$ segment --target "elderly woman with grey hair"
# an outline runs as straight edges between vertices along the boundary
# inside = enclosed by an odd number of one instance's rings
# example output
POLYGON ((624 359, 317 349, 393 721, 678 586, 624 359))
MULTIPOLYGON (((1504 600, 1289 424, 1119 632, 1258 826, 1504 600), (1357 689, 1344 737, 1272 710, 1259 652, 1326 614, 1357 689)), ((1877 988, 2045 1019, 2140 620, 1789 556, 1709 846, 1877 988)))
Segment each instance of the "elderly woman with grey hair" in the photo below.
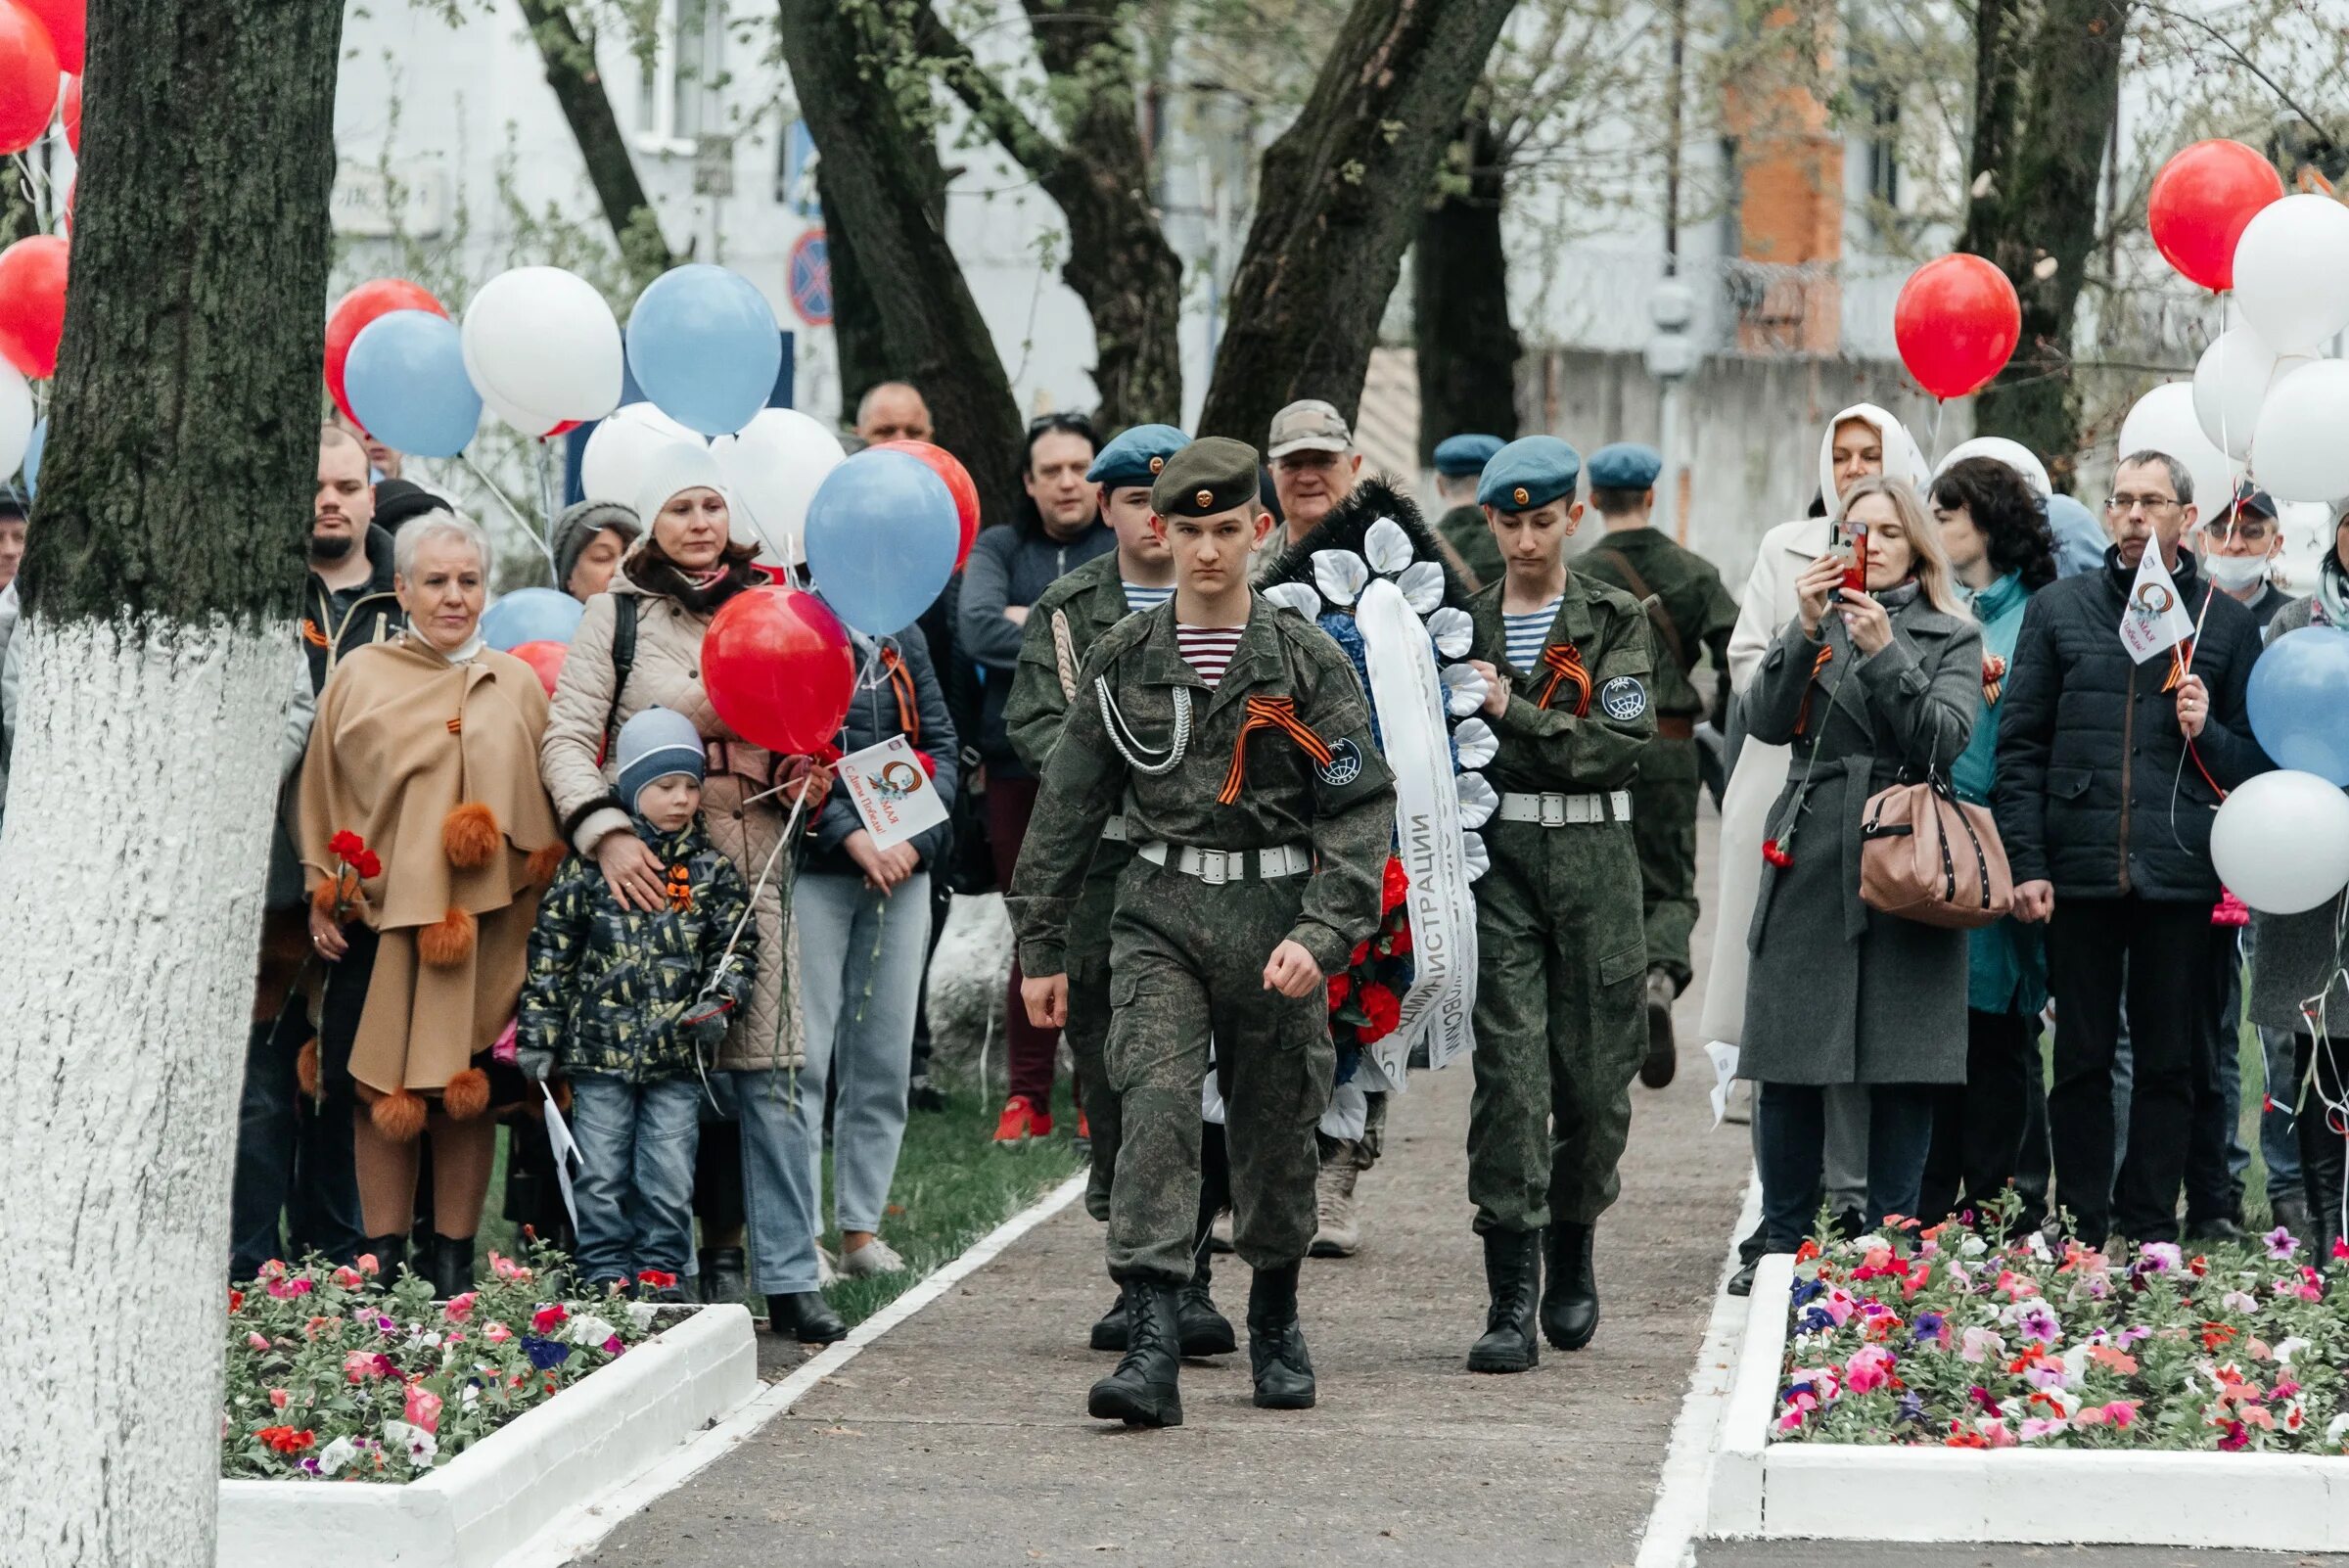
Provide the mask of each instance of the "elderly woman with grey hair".
POLYGON ((432 1139, 434 1238, 413 1266, 444 1297, 470 1288, 476 1233, 494 1153, 489 1048, 515 1012, 536 902, 563 853, 559 832, 535 764, 549 702, 530 666, 484 645, 479 630, 492 556, 479 524, 436 511, 411 522, 395 539, 395 588, 409 625, 397 639, 361 648, 343 659, 321 694, 299 790, 298 835, 310 896, 310 943, 328 971, 321 1005, 322 1056, 339 1064, 345 1054, 357 1090, 353 1149, 368 1247, 388 1269, 406 1256, 420 1168, 420 1135, 432 1139))

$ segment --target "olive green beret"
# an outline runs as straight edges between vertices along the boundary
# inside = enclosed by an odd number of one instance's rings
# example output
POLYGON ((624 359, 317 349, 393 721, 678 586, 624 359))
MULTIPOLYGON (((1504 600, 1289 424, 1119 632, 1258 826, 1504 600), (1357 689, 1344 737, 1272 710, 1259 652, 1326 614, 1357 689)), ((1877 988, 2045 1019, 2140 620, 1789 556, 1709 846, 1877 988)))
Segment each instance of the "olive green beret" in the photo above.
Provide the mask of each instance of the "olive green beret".
POLYGON ((1260 484, 1259 461, 1255 448, 1237 439, 1208 437, 1195 441, 1167 458, 1152 486, 1152 508, 1159 516, 1170 518, 1205 518, 1259 505, 1260 484))

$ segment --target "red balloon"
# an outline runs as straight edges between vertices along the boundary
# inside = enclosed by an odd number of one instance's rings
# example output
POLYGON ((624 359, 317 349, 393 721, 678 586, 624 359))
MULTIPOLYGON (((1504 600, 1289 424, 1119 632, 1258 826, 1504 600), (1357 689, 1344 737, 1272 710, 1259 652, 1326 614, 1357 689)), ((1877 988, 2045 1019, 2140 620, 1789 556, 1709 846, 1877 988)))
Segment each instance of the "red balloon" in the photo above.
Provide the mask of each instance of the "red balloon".
POLYGON ((0 251, 0 356, 30 380, 54 376, 65 319, 69 244, 62 236, 40 235, 21 240, 0 251))
POLYGON ((1998 267, 1981 256, 1961 254, 1940 257, 1919 267, 1905 284, 1896 301, 1894 328, 1899 352, 1910 371, 1927 392, 1941 399, 1965 396, 1989 383, 2011 357, 2021 335, 2020 303, 2013 285, 1998 267))
POLYGON ((46 133, 56 114, 60 96, 58 53, 41 22, 13 0, 0 0, 0 154, 24 151, 46 133))
POLYGON ((777 754, 808 755, 833 742, 848 712, 854 686, 854 667, 846 630, 833 613, 809 592, 760 585, 738 593, 714 616, 702 647, 701 673, 705 689, 719 717, 743 739, 777 754))
POLYGON ((59 111, 69 150, 78 156, 80 144, 83 95, 82 80, 78 74, 67 78, 59 111))
POLYGON ((2264 155, 2239 141, 2216 139, 2194 143, 2172 157, 2155 177, 2148 195, 2148 227, 2159 252, 2183 276, 2216 292, 2232 289, 2234 249, 2244 229, 2257 211, 2285 195, 2280 175, 2264 155))
POLYGON ((448 311, 432 294, 416 284, 399 279, 384 278, 361 284, 339 300, 330 314, 325 341, 325 384, 336 405, 354 426, 361 425, 347 401, 345 386, 345 369, 351 346, 361 331, 379 317, 397 309, 423 309, 446 319, 448 311))
POLYGON ((976 538, 980 523, 980 502, 975 484, 964 465, 943 448, 929 442, 910 438, 876 443, 876 449, 902 451, 916 458, 935 471, 946 484, 957 508, 961 532, 955 570, 960 570, 968 558, 976 538))
POLYGON ((86 47, 86 0, 16 0, 17 4, 38 21, 53 45, 55 56, 63 70, 77 74, 84 69, 86 47))
POLYGON ((536 640, 516 645, 510 653, 530 666, 537 675, 550 698, 554 695, 569 649, 569 644, 551 640, 536 640))

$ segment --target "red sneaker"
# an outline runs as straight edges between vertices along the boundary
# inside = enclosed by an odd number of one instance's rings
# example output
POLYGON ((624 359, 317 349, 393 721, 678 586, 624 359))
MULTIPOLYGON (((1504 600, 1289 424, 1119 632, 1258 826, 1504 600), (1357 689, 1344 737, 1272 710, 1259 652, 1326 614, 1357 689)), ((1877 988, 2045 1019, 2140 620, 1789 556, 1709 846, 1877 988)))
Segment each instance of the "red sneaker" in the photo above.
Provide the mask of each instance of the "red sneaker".
MULTIPOLYGON (((1031 1102, 1024 1096, 1014 1095, 1007 1102, 1000 1116, 992 1140, 998 1145, 1017 1146, 1037 1134, 1035 1112, 1031 1102)), ((1049 1130, 1048 1118, 1041 1130, 1049 1130)))
POLYGON ((1041 1138, 1049 1135, 1054 1130, 1054 1120, 1047 1107, 1032 1109, 1030 1116, 1030 1135, 1035 1138, 1041 1138))
POLYGON ((1081 1107, 1077 1127, 1076 1136, 1079 1140, 1090 1141, 1089 1121, 1081 1107))

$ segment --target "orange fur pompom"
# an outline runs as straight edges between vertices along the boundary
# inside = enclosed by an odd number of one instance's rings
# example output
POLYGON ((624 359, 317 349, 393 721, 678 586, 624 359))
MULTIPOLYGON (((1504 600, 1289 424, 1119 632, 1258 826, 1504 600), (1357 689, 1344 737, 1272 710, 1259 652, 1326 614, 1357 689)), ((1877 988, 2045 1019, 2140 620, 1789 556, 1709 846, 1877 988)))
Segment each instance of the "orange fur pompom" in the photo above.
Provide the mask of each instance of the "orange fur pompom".
POLYGON ((477 925, 474 915, 460 908, 451 907, 440 921, 417 930, 417 953, 425 963, 437 967, 450 967, 465 962, 474 952, 477 935, 477 925))
POLYGON ((427 1123, 429 1108, 420 1096, 403 1088, 387 1094, 376 1094, 370 1106, 370 1119, 376 1132, 398 1143, 411 1141, 421 1134, 427 1123))
POLYGON ((297 1082, 302 1097, 315 1101, 318 1097, 320 1081, 320 1046, 318 1040, 314 1036, 300 1046, 297 1059, 297 1082))
POLYGON ((358 878, 348 870, 321 881, 311 894, 312 907, 331 918, 335 916, 339 903, 346 909, 357 907, 362 898, 362 891, 358 878))
POLYGON ((566 846, 558 842, 531 853, 526 861, 525 884, 532 886, 550 886, 565 857, 566 846))
POLYGON ((444 852, 451 864, 459 869, 475 869, 489 864, 500 845, 502 835, 494 812, 485 803, 465 801, 452 809, 444 819, 442 832, 444 852))
POLYGON ((450 1118, 458 1120, 469 1120, 482 1114, 488 1106, 490 1091, 487 1077, 481 1069, 468 1067, 453 1076, 442 1090, 442 1107, 450 1118))

